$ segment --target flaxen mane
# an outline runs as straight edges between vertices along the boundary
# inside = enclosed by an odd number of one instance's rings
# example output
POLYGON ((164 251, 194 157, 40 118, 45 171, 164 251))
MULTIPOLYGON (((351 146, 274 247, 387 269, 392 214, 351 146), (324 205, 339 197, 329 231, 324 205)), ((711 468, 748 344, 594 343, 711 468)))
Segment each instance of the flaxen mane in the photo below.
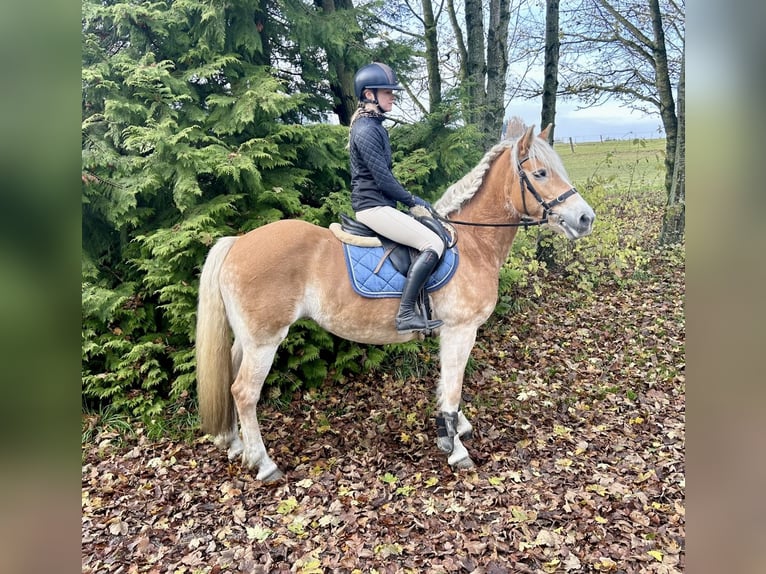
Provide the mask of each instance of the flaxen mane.
MULTIPOLYGON (((434 205, 435 210, 441 215, 445 216, 456 211, 476 193, 481 186, 485 176, 495 159, 506 149, 511 148, 511 165, 516 165, 518 159, 516 154, 518 138, 514 140, 504 140, 492 147, 472 170, 462 178, 450 186, 434 205)), ((539 137, 533 137, 528 159, 541 161, 549 170, 559 173, 565 180, 569 180, 563 163, 550 145, 539 137)))

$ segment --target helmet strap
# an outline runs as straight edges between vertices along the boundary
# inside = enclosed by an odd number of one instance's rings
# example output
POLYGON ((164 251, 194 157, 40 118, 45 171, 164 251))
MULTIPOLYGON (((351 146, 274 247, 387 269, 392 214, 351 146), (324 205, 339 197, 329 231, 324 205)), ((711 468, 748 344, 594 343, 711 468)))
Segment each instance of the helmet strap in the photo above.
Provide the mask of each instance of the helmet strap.
POLYGON ((363 103, 372 103, 378 105, 379 105, 379 103, 377 97, 377 88, 365 88, 367 89, 363 90, 363 94, 364 96, 364 91, 369 90, 371 90, 373 94, 373 99, 364 98, 360 101, 363 103))

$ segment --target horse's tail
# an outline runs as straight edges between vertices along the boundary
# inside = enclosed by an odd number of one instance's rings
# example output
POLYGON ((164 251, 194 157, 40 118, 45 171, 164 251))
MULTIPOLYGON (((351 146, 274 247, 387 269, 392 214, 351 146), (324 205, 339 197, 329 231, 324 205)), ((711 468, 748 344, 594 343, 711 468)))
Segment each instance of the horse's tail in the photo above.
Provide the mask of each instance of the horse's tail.
POLYGON ((200 420, 203 432, 218 435, 231 429, 235 423, 235 408, 230 390, 233 381, 231 348, 232 336, 220 290, 219 276, 223 261, 236 240, 236 237, 223 237, 217 241, 209 253, 203 266, 200 279, 195 342, 197 371, 197 388, 200 420))

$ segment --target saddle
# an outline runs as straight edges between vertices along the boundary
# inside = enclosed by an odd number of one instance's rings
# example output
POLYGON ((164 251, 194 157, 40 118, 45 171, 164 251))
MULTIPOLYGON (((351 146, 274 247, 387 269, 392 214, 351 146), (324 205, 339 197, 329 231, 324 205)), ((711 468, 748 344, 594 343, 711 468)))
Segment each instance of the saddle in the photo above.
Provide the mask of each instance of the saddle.
MULTIPOLYGON (((367 298, 401 297, 410 266, 418 254, 416 250, 379 235, 367 226, 349 217, 341 215, 341 223, 330 223, 330 230, 343 245, 343 252, 351 286, 357 294, 367 298)), ((430 304, 428 294, 441 288, 448 283, 457 270, 459 259, 456 243, 457 236, 453 230, 444 227, 432 217, 430 212, 424 208, 414 208, 415 214, 423 224, 434 230, 442 239, 447 247, 442 256, 418 297, 418 306, 430 316, 430 304)))
MULTIPOLYGON (((352 236, 377 239, 384 250, 384 258, 381 263, 387 258, 398 272, 405 276, 407 275, 413 259, 419 253, 416 249, 396 242, 384 236, 380 235, 366 225, 342 213, 341 218, 340 230, 352 236)), ((436 233, 444 241, 445 248, 441 258, 455 245, 457 239, 454 229, 447 229, 442 223, 437 220, 424 208, 422 215, 413 215, 418 221, 436 233)), ((368 242, 366 245, 373 246, 374 242, 368 242)), ((360 241, 360 246, 366 243, 360 241)))

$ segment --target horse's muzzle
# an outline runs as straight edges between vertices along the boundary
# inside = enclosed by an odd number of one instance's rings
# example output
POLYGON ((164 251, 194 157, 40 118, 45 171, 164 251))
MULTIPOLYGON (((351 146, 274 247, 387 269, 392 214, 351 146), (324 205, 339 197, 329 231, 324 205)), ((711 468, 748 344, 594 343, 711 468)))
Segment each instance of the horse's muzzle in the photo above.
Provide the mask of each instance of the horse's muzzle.
POLYGON ((592 232, 593 224, 595 220, 595 213, 591 207, 583 201, 580 205, 573 209, 562 210, 549 214, 549 224, 554 228, 562 232, 567 238, 572 240, 579 239, 588 235, 592 232))

